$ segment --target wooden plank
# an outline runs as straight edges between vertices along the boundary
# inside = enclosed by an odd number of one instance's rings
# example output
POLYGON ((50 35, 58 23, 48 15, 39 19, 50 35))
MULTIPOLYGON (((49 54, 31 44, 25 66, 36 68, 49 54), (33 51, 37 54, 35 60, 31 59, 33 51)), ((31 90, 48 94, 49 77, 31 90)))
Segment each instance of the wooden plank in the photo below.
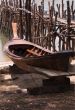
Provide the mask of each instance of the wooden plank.
POLYGON ((46 68, 32 67, 37 71, 38 75, 40 73, 42 75, 48 76, 49 77, 62 76, 69 76, 71 74, 69 72, 65 72, 52 70, 44 69, 46 68))
POLYGON ((32 50, 27 49, 27 53, 28 52, 32 54, 37 56, 41 56, 41 55, 32 50))
POLYGON ((35 66, 31 67, 33 70, 35 74, 40 74, 40 75, 48 77, 48 78, 51 77, 64 76, 70 76, 75 75, 75 72, 73 70, 72 72, 70 71, 66 72, 53 70, 49 70, 44 68, 34 67, 35 66))

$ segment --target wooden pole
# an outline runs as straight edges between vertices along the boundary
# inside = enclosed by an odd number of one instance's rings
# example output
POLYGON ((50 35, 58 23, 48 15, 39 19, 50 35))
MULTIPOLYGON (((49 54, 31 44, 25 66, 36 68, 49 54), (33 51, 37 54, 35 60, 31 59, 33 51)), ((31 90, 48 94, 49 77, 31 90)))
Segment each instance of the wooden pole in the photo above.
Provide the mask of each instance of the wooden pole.
MULTIPOLYGON (((20 10, 20 38, 23 39, 23 30, 22 17, 22 10, 20 10)), ((22 2, 23 1, 19 0, 20 6, 21 9, 22 7, 22 2)))
POLYGON ((74 1, 72 1, 71 9, 72 13, 72 19, 74 19, 74 1))
POLYGON ((55 0, 53 0, 52 5, 51 9, 52 8, 51 10, 52 12, 52 17, 53 17, 55 9, 54 8, 55 0))
POLYGON ((70 5, 68 0, 67 2, 67 26, 68 36, 70 31, 71 18, 70 5))
POLYGON ((7 0, 5 2, 6 7, 8 4, 7 0))
POLYGON ((58 16, 60 19, 60 4, 57 4, 58 12, 58 16))
POLYGON ((13 39, 18 39, 17 30, 17 23, 16 22, 12 22, 12 26, 13 34, 13 39))
POLYGON ((67 38, 68 36, 67 41, 67 49, 71 48, 70 47, 70 30, 71 18, 70 5, 68 0, 67 3, 67 38))
MULTIPOLYGON (((26 13, 26 40, 32 41, 31 36, 31 13, 26 13)), ((30 11, 31 11, 31 0, 26 0, 26 4, 25 8, 30 11)))
POLYGON ((64 11, 64 5, 63 0, 62 1, 62 17, 63 19, 64 11))
MULTIPOLYGON (((42 0, 41 4, 42 10, 41 9, 42 13, 41 11, 42 17, 43 19, 44 13, 44 0, 42 0)), ((41 33, 43 37, 44 35, 44 23, 42 19, 41 26, 41 33)))

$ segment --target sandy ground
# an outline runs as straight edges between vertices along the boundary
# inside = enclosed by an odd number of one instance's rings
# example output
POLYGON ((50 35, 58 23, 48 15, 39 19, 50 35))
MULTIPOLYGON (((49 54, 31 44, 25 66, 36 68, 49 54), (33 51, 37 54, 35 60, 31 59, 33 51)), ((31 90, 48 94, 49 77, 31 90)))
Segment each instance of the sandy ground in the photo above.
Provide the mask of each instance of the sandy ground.
MULTIPOLYGON (((15 68, 14 70, 12 64, 14 63, 10 62, 7 62, 9 63, 7 63, 2 64, 1 62, 0 73, 0 110, 67 110, 65 109, 71 110, 75 110, 75 76, 71 76, 70 79, 70 88, 66 91, 67 90, 63 91, 55 92, 54 91, 52 92, 48 91, 47 93, 43 93, 43 89, 41 93, 42 94, 37 94, 37 91, 35 91, 36 93, 36 95, 32 94, 29 93, 27 88, 41 87, 42 85, 42 79, 45 79, 45 76, 43 76, 36 74, 32 73, 32 74, 25 72, 24 73, 21 71, 15 68), (12 65, 10 66, 7 65, 12 65)), ((72 62, 73 65, 75 62, 72 62)))

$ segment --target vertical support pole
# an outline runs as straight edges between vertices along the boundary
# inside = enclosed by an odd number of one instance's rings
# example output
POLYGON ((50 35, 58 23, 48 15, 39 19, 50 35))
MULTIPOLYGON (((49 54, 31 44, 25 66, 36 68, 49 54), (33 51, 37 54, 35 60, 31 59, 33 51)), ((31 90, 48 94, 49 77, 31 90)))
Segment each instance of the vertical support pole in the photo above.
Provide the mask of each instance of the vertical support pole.
POLYGON ((49 10, 49 17, 48 30, 48 47, 51 51, 51 34, 50 36, 51 28, 52 20, 51 13, 51 9, 50 2, 48 2, 49 10))
MULTIPOLYGON (((32 13, 34 13, 33 20, 33 28, 34 32, 33 37, 34 39, 34 35, 36 38, 37 34, 37 28, 36 15, 37 5, 35 4, 35 0, 33 2, 33 8, 34 12, 32 13)), ((35 40, 32 41, 35 43, 35 40)))
POLYGON ((74 19, 74 1, 72 1, 71 9, 72 13, 72 19, 74 19))
POLYGON ((8 4, 7 0, 5 2, 6 7, 8 4))
POLYGON ((58 12, 58 16, 60 19, 60 4, 57 4, 58 12))
POLYGON ((62 19, 64 15, 64 5, 63 0, 62 1, 62 19))
POLYGON ((55 0, 53 0, 52 5, 52 10, 51 8, 52 13, 52 17, 53 17, 55 10, 54 8, 55 0))
MULTIPOLYGON (((23 30, 22 17, 22 10, 20 10, 20 38, 23 39, 23 30)), ((22 7, 22 2, 23 1, 19 0, 20 6, 21 9, 22 7)))
MULTIPOLYGON (((42 19, 44 15, 44 0, 42 0, 41 4, 42 10, 41 9, 42 13, 41 12, 42 15, 42 19)), ((42 32, 42 36, 44 36, 44 24, 43 19, 41 24, 43 25, 41 26, 42 30, 41 29, 42 32)))
POLYGON ((68 0, 67 2, 67 38, 68 36, 67 41, 67 47, 68 45, 67 49, 71 48, 70 47, 70 35, 69 37, 70 33, 70 30, 71 18, 70 5, 68 0))
MULTIPOLYGON (((31 13, 26 13, 26 40, 32 41, 31 38, 31 13)), ((26 6, 25 6, 27 10, 31 11, 31 0, 26 0, 26 6)))
POLYGON ((16 0, 16 6, 18 9, 19 4, 18 6, 18 0, 16 0))

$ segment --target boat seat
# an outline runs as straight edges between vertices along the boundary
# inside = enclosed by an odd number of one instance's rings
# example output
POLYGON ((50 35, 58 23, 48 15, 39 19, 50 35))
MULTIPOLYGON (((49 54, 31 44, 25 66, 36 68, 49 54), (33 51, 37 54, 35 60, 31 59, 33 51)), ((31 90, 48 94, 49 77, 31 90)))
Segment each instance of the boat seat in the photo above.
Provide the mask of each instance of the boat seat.
POLYGON ((36 56, 41 56, 41 55, 34 51, 33 50, 27 49, 27 53, 28 52, 36 56))

